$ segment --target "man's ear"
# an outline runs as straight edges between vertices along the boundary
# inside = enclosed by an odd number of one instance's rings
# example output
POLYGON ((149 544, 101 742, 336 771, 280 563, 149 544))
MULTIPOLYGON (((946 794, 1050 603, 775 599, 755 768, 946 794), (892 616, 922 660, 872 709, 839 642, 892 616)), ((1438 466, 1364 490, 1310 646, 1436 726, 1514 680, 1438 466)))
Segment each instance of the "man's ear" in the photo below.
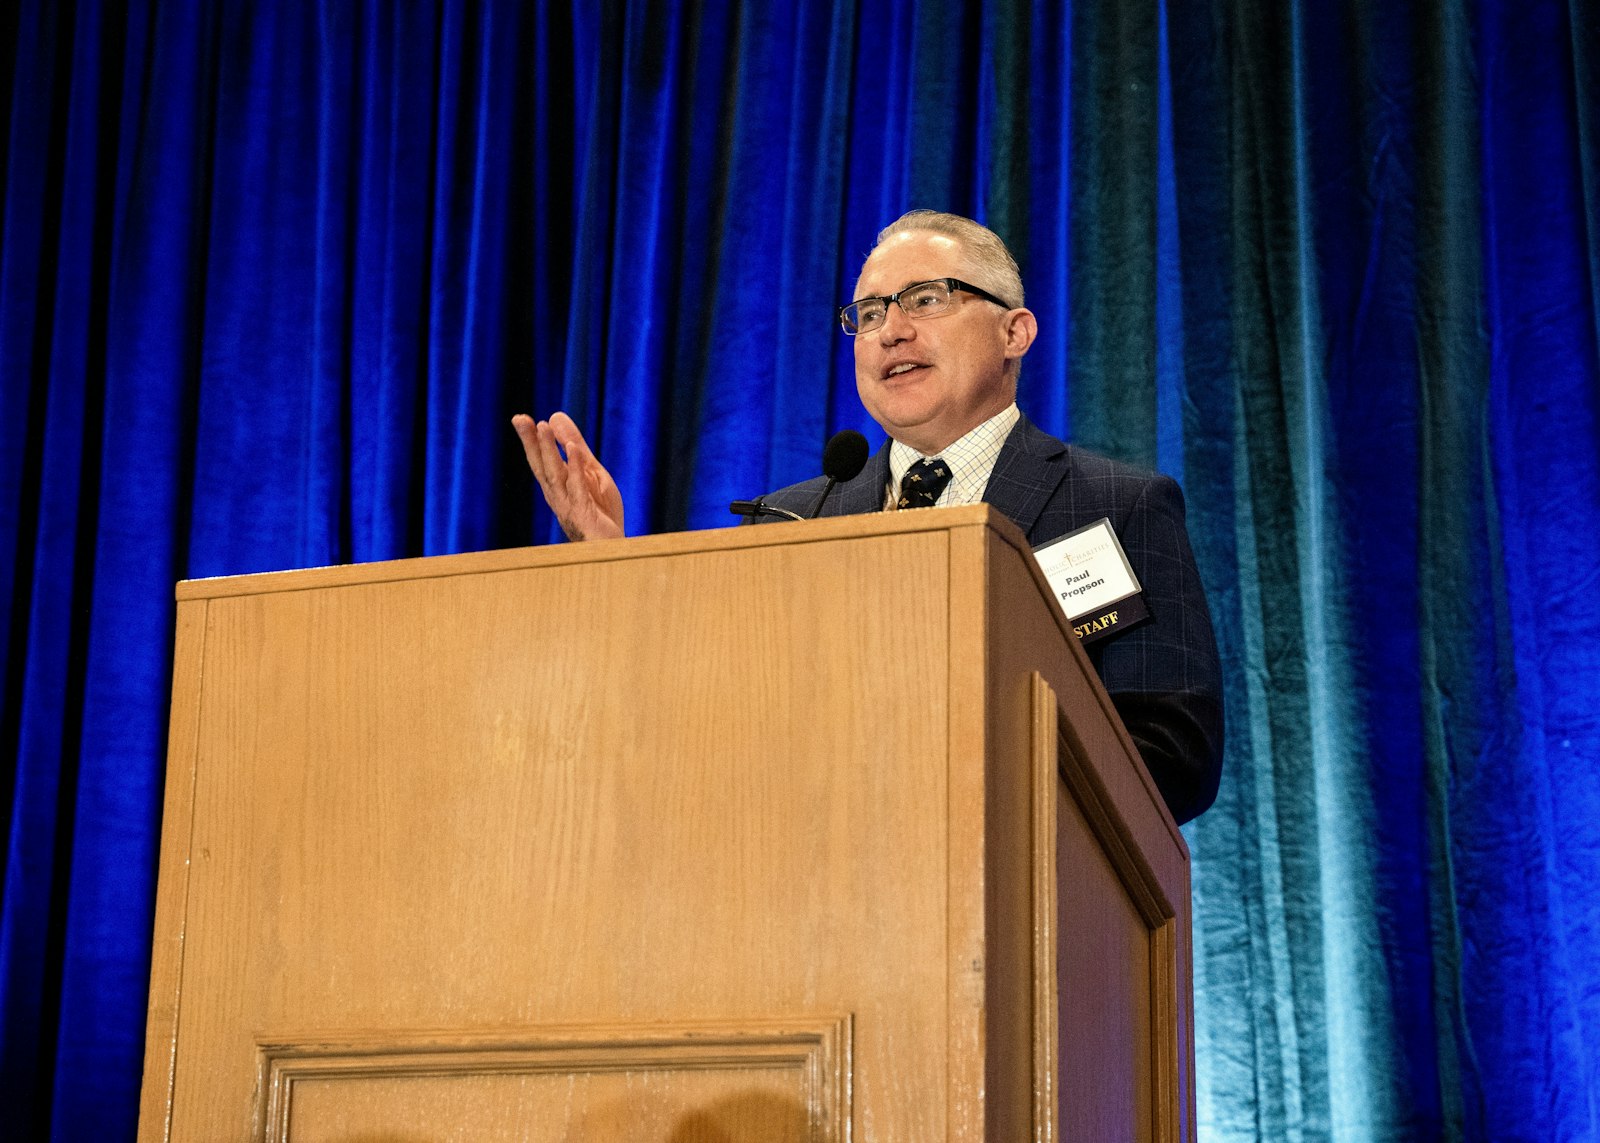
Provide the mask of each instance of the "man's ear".
POLYGON ((1026 354, 1037 336, 1037 322, 1033 313, 1024 307, 1009 311, 1003 318, 1003 331, 1005 338, 1005 356, 1007 360, 1019 359, 1026 354))

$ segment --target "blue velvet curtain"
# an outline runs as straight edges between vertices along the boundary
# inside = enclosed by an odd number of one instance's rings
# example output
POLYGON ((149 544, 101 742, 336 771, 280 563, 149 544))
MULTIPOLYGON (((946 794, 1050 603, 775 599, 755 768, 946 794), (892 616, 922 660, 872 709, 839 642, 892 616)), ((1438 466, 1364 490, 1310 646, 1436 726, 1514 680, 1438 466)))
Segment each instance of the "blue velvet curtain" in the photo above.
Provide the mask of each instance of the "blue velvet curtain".
POLYGON ((1200 1133, 1203 1139, 1590 1139, 1600 1128, 1600 361, 1600 15, 1583 0, 1335 2, 1109 0, 859 5, 839 0, 553 3, 25 1, 0 9, 0 742, 7 819, 0 938, 0 1100, 20 1137, 128 1139, 137 1111, 176 579, 553 540, 506 421, 512 411, 570 410, 619 478, 634 533, 727 524, 726 503, 814 473, 828 432, 866 422, 832 317, 879 225, 916 204, 986 219, 1014 245, 1043 334, 1023 373, 1022 404, 1044 427, 1179 477, 1226 660, 1230 728, 1220 802, 1188 830, 1194 852, 1200 1133))

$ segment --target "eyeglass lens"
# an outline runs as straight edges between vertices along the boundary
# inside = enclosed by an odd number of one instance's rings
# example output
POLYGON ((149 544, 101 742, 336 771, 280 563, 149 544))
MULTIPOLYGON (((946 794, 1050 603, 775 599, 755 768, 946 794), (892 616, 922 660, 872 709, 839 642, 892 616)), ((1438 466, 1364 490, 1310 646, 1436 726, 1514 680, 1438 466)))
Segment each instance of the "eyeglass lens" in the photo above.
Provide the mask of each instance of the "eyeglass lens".
POLYGON ((915 318, 935 314, 949 305, 951 292, 947 282, 937 280, 913 285, 890 297, 866 299, 843 307, 842 316, 845 331, 857 334, 871 332, 886 321, 888 305, 892 302, 899 305, 908 316, 915 318))

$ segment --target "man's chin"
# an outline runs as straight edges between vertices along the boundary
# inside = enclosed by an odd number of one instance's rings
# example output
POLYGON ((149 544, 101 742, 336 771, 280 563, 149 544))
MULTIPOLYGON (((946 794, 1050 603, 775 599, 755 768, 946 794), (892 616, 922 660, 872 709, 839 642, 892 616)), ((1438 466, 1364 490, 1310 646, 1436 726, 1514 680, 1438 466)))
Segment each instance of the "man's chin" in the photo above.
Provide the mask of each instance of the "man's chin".
POLYGON ((925 438, 928 434, 928 425, 932 418, 928 416, 915 416, 903 414, 892 414, 887 411, 881 414, 874 413, 873 418, 890 438, 919 448, 916 442, 925 438))
POLYGON ((947 438, 944 430, 935 418, 928 417, 915 421, 903 419, 896 423, 886 423, 880 420, 879 424, 890 437, 926 455, 932 456, 947 446, 954 437, 947 438))
POLYGON ((928 394, 908 389, 898 391, 880 391, 874 395, 876 399, 862 402, 874 420, 892 436, 899 430, 914 431, 918 426, 926 424, 939 413, 934 401, 928 400, 928 394))

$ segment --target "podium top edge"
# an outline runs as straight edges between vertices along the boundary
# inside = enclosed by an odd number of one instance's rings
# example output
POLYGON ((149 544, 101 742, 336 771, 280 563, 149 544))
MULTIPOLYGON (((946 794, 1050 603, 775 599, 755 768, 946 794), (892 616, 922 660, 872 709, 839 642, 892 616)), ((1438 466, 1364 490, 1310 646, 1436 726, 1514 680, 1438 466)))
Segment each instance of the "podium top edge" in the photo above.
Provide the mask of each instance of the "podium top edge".
POLYGON ((833 517, 810 521, 750 525, 579 543, 567 543, 178 581, 174 597, 184 601, 320 589, 334 587, 669 556, 888 535, 973 528, 991 528, 1012 546, 1024 552, 1031 550, 1015 525, 988 504, 833 517))

